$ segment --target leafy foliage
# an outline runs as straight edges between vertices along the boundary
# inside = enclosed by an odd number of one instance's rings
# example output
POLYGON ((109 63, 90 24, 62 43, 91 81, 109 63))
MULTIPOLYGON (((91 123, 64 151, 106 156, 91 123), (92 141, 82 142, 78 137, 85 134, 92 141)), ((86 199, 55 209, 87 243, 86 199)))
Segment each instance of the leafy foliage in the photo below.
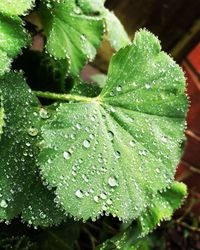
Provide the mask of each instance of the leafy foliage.
POLYGON ((21 19, 16 16, 11 18, 12 17, 3 16, 0 12, 0 76, 1 76, 7 71, 9 71, 9 69, 12 59, 13 58, 17 56, 17 54, 21 52, 21 48, 27 45, 28 39, 28 37, 22 27, 22 23, 21 19))
POLYGON ((91 14, 94 10, 102 16, 102 17, 105 21, 106 29, 108 34, 108 38, 112 47, 116 50, 118 50, 122 47, 130 43, 130 40, 123 26, 119 20, 114 13, 109 11, 109 10, 104 7, 104 2, 106 1, 98 0, 78 0, 78 3, 80 6, 86 13, 91 14))
POLYGON ((1 219, 9 220, 20 213, 22 210, 22 217, 30 223, 36 225, 49 225, 57 223, 62 219, 62 213, 56 207, 54 204, 54 195, 43 186, 37 172, 36 157, 39 151, 38 144, 41 141, 39 132, 42 121, 48 116, 45 110, 39 108, 39 103, 37 99, 26 84, 21 74, 9 73, 0 81, 0 87, 2 91, 4 107, 6 116, 5 119, 5 128, 1 140, 0 148, 1 154, 1 165, 0 170, 1 174, 0 181, 1 198, 0 205, 0 215, 1 219))
POLYGON ((104 211, 125 220, 130 220, 138 217, 151 204, 152 198, 159 191, 169 186, 173 178, 176 164, 180 156, 179 145, 183 137, 184 121, 186 109, 186 98, 184 92, 184 80, 182 72, 169 56, 160 51, 159 41, 150 33, 144 30, 137 33, 134 44, 119 51, 113 58, 109 68, 108 79, 100 95, 96 98, 78 103, 60 104, 52 118, 51 122, 42 127, 44 141, 44 145, 39 158, 42 174, 47 180, 49 184, 56 188, 56 194, 60 202, 67 212, 78 218, 86 220, 90 218, 95 219, 104 211))
POLYGON ((57 59, 68 59, 71 67, 71 74, 77 74, 87 61, 93 59, 96 53, 96 49, 100 44, 103 34, 103 23, 101 19, 97 17, 93 16, 88 16, 83 14, 81 8, 78 7, 75 0, 70 1, 64 0, 66 1, 46 1, 42 7, 41 11, 41 15, 44 25, 45 31, 48 37, 47 44, 47 51, 57 59))
POLYGON ((42 249, 73 249, 74 241, 79 237, 80 223, 66 217, 70 215, 79 220, 97 219, 102 215, 111 215, 129 223, 129 227, 101 245, 98 249, 131 249, 148 248, 148 241, 140 240, 154 229, 163 220, 170 219, 174 210, 180 206, 186 194, 186 187, 182 184, 174 181, 175 167, 181 155, 180 143, 182 142, 187 108, 187 99, 185 93, 185 79, 182 71, 170 57, 162 51, 158 39, 152 34, 144 29, 136 33, 134 41, 131 43, 122 25, 115 15, 104 7, 104 0, 43 0, 37 3, 35 13, 39 14, 43 24, 47 55, 43 52, 35 52, 28 50, 22 52, 22 48, 27 46, 30 41, 30 36, 24 29, 23 17, 36 3, 32 0, 7 1, 1 0, 0 5, 0 146, 1 157, 0 162, 0 219, 8 221, 20 215, 22 220, 33 226, 49 227, 57 225, 64 221, 59 227, 45 229, 45 240, 35 245, 28 238, 21 236, 10 239, 3 236, 2 246, 8 243, 17 248, 28 249, 37 245, 42 249), (113 48, 118 51, 111 59, 107 75, 100 74, 92 77, 97 84, 88 84, 79 79, 79 73, 87 62, 93 60, 103 38, 105 32, 113 48), (25 70, 29 85, 25 81, 22 72, 12 71, 21 68, 25 70), (40 90, 34 92, 30 88, 40 90), (32 61, 27 60, 28 54, 32 61), (40 102, 36 95, 40 97, 40 102))

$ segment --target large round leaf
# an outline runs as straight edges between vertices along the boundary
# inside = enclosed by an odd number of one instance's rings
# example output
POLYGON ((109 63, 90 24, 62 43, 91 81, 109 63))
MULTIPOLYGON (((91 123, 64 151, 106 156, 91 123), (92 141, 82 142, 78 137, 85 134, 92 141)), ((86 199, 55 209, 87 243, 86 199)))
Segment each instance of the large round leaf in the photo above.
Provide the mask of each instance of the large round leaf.
POLYGON ((183 132, 185 124, 185 115, 187 108, 187 99, 185 93, 185 81, 183 73, 179 66, 166 54, 160 51, 160 45, 158 39, 144 29, 136 34, 133 44, 122 49, 113 57, 109 68, 108 79, 100 95, 96 98, 86 99, 80 103, 61 103, 51 120, 43 128, 44 145, 39 158, 42 174, 50 185, 56 188, 57 197, 60 202, 67 212, 78 218, 86 219, 90 218, 94 219, 104 212, 117 216, 121 219, 126 220, 137 218, 151 203, 151 199, 158 194, 158 190, 162 190, 171 185, 177 164, 180 157, 180 144, 183 138, 183 132))

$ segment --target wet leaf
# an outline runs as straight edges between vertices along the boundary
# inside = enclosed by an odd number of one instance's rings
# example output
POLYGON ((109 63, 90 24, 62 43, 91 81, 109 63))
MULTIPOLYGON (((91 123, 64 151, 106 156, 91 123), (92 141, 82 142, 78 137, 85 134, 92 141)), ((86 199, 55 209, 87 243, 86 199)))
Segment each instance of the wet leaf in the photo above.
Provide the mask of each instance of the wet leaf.
POLYGON ((38 146, 41 141, 40 132, 41 123, 49 117, 46 110, 39 108, 39 102, 36 96, 33 94, 23 78, 22 74, 16 73, 8 73, 0 80, 0 89, 2 93, 4 109, 5 111, 5 123, 4 132, 1 137, 0 148, 1 159, 0 160, 0 218, 3 219, 9 220, 23 211, 23 218, 33 225, 45 225, 59 222, 63 214, 57 207, 54 201, 55 195, 54 197, 53 191, 49 191, 45 186, 43 186, 38 173, 38 169, 36 163, 36 157, 40 151, 38 146))
POLYGON ((105 212, 126 221, 138 218, 150 205, 154 196, 160 191, 170 186, 173 180, 176 165, 181 155, 180 144, 183 138, 183 133, 185 125, 185 115, 187 108, 187 99, 185 93, 185 81, 183 73, 179 66, 166 54, 160 51, 160 45, 158 39, 146 30, 142 30, 136 34, 134 43, 122 49, 113 56, 109 69, 107 81, 99 97, 89 99, 85 97, 85 102, 75 103, 62 103, 47 124, 43 126, 42 133, 44 140, 43 148, 39 157, 42 175, 50 185, 56 188, 57 198, 64 209, 75 217, 86 220, 90 218, 94 219, 105 212))
POLYGON ((164 192, 158 192, 158 196, 152 197, 152 202, 148 208, 142 213, 138 220, 139 224, 130 226, 124 231, 120 232, 110 239, 106 241, 95 249, 101 250, 118 249, 128 250, 133 249, 133 250, 140 249, 142 250, 147 249, 152 249, 151 238, 145 237, 144 236, 154 229, 162 220, 171 219, 174 210, 180 207, 182 201, 186 194, 186 186, 182 183, 173 182, 172 186, 164 192))
POLYGON ((2 0, 0 2, 0 12, 10 15, 23 15, 27 14, 27 10, 29 10, 33 7, 35 0, 2 0))
POLYGON ((78 0, 78 3, 85 13, 89 14, 95 11, 97 13, 104 18, 107 32, 108 34, 108 39, 111 45, 115 50, 119 50, 120 48, 130 44, 130 40, 122 24, 115 14, 104 7, 104 2, 106 1, 98 0, 78 0))
POLYGON ((103 22, 101 18, 90 15, 85 15, 82 11, 80 7, 76 5, 76 1, 74 0, 70 1, 66 0, 62 1, 43 1, 44 3, 41 9, 41 16, 44 26, 45 31, 47 36, 47 41, 46 48, 49 53, 58 59, 68 59, 70 64, 70 69, 69 69, 71 73, 77 75, 86 63, 88 61, 93 60, 96 54, 96 48, 99 47, 103 37, 103 22))
POLYGON ((2 76, 5 72, 9 71, 10 65, 12 61, 12 58, 16 57, 21 51, 21 48, 26 46, 27 45, 29 40, 27 35, 23 29, 21 19, 17 17, 10 17, 4 16, 0 13, 0 76, 2 76))
POLYGON ((144 211, 138 219, 140 230, 140 236, 144 237, 146 235, 154 229, 158 225, 164 220, 170 220, 173 214, 174 210, 179 208, 181 205, 187 193, 187 189, 185 185, 183 183, 173 182, 170 188, 169 188, 163 192, 158 192, 158 196, 152 197, 152 201, 149 207, 147 207, 146 211, 144 211))

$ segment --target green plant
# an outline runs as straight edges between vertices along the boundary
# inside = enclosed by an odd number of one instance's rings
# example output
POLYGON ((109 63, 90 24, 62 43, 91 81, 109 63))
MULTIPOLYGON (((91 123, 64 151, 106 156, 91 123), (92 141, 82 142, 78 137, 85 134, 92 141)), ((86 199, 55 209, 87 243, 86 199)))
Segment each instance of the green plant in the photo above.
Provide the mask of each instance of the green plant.
MULTIPOLYGON (((115 236, 111 242, 121 249, 136 249, 141 243, 140 238, 145 236, 150 232, 163 220, 170 219, 174 210, 180 206, 186 194, 186 188, 184 184, 174 181, 175 168, 181 154, 180 145, 183 139, 187 101, 185 93, 185 80, 182 70, 166 53, 162 52, 158 39, 152 34, 144 29, 136 33, 132 43, 116 16, 104 7, 104 1, 82 0, 58 0, 24 1, 2 0, 0 4, 0 72, 1 108, 0 117, 1 137, 0 150, 1 154, 0 165, 0 219, 8 221, 19 215, 23 221, 36 227, 47 227, 58 224, 66 220, 68 215, 85 222, 90 219, 95 220, 105 214, 117 217, 128 225, 124 233, 115 236), (25 17, 32 10, 41 21, 46 42, 45 53, 40 52, 37 60, 46 63, 36 65, 36 69, 45 84, 37 85, 33 80, 35 76, 27 76, 28 85, 19 66, 27 52, 31 41, 31 33, 25 17), (101 77, 105 83, 90 85, 82 81, 79 76, 80 71, 87 62, 93 60, 105 33, 106 33, 112 46, 117 52, 112 58, 109 66, 107 78, 101 77), (56 82, 56 86, 50 86, 46 78, 56 82)), ((109 249, 110 240, 98 247, 109 249)), ((29 62, 31 54, 25 57, 25 64, 29 62)))

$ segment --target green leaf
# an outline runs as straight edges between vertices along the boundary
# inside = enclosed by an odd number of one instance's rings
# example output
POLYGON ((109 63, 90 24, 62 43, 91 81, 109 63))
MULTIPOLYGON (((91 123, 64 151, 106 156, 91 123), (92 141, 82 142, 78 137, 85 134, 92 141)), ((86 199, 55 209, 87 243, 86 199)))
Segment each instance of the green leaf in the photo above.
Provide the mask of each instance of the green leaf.
POLYGON ((38 169, 36 163, 36 156, 38 155, 41 138, 39 133, 42 121, 49 117, 44 109, 39 109, 39 102, 24 80, 22 74, 16 73, 8 73, 0 80, 0 89, 2 93, 5 113, 5 125, 4 132, 1 138, 0 147, 0 152, 1 156, 0 163, 0 218, 3 219, 9 220, 23 211, 22 217, 31 224, 38 225, 47 225, 59 222, 63 215, 54 202, 55 197, 52 191, 47 190, 47 188, 43 186, 38 173, 38 169))
POLYGON ((21 214, 22 219, 30 224, 30 225, 48 227, 53 225, 57 225, 65 218, 64 214, 60 208, 60 207, 56 202, 55 196, 53 190, 49 190, 45 187, 40 178, 38 173, 35 177, 35 179, 33 183, 27 193, 29 194, 24 198, 26 198, 24 207, 22 209, 22 216, 21 214))
POLYGON ((88 99, 83 97, 81 103, 62 103, 47 124, 43 128, 44 145, 39 157, 42 175, 52 187, 56 187, 56 194, 59 201, 66 211, 76 217, 86 219, 90 218, 94 219, 104 213, 116 216, 125 221, 138 218, 152 202, 152 197, 172 183, 176 165, 180 157, 180 144, 183 138, 183 132, 185 125, 185 115, 187 108, 187 99, 185 95, 185 81, 183 72, 177 64, 166 54, 160 51, 160 45, 158 39, 146 30, 142 30, 136 34, 133 44, 122 49, 112 58, 109 69, 107 81, 99 97, 88 99))
POLYGON ((89 15, 85 15, 82 11, 76 4, 75 0, 67 1, 69 0, 63 0, 62 2, 58 1, 46 1, 46 5, 44 4, 41 9, 41 16, 44 26, 45 31, 47 35, 47 43, 46 48, 49 53, 58 59, 68 59, 70 64, 70 72, 77 75, 88 60, 92 60, 96 54, 96 49, 100 44, 103 37, 103 22, 100 18, 93 16, 89 15))
POLYGON ((147 207, 146 211, 142 213, 138 220, 139 224, 137 225, 133 225, 129 227, 124 231, 120 232, 110 239, 106 241, 101 245, 96 248, 98 249, 105 250, 114 249, 134 249, 132 250, 139 249, 143 250, 146 249, 153 249, 151 238, 145 237, 144 236, 154 229, 162 220, 170 219, 173 213, 174 209, 179 208, 186 194, 186 187, 183 183, 173 182, 172 186, 164 192, 159 192, 157 196, 152 197, 152 201, 150 207, 147 207))
POLYGON ((0 76, 2 76, 5 72, 9 71, 10 63, 11 65, 12 58, 16 57, 21 51, 22 47, 26 46, 29 40, 27 35, 23 29, 22 26, 22 22, 20 18, 16 17, 9 18, 0 14, 0 76))
POLYGON ((103 88, 106 83, 107 77, 105 74, 94 74, 96 75, 92 75, 90 76, 91 80, 98 84, 99 87, 102 88, 103 88))
POLYGON ((138 219, 139 227, 140 225, 141 236, 143 237, 153 230, 156 226, 160 224, 161 221, 166 220, 170 220, 174 210, 178 208, 179 208, 183 201, 183 200, 187 193, 187 189, 185 185, 183 183, 173 182, 172 186, 164 192, 159 192, 157 196, 153 197, 152 196, 152 201, 150 205, 141 215, 138 219))
POLYGON ((105 20, 106 18, 106 23, 108 35, 108 38, 112 47, 113 48, 117 51, 118 50, 122 47, 126 46, 126 45, 130 44, 130 40, 122 24, 115 14, 106 9, 105 9, 103 13, 105 20))
POLYGON ((31 9, 33 7, 35 0, 2 0, 0 2, 0 12, 10 15, 23 15, 27 14, 27 10, 31 9))
POLYGON ((34 117, 33 112, 33 107, 38 105, 38 100, 29 90, 23 79, 22 75, 18 74, 10 73, 5 75, 6 76, 0 80, 0 87, 3 98, 3 102, 5 113, 5 125, 4 132, 1 138, 0 149, 1 156, 0 163, 0 191, 1 195, 0 200, 0 215, 1 219, 10 219, 19 213, 24 201, 24 193, 32 181, 34 175, 35 169, 34 167, 35 163, 34 153, 32 147, 29 146, 33 144, 34 137, 30 136, 27 130, 32 127, 34 117))
POLYGON ((98 13, 104 18, 105 22, 107 28, 108 38, 112 47, 116 50, 119 50, 120 48, 130 44, 130 40, 122 24, 115 14, 104 7, 104 1, 100 0, 78 0, 79 5, 83 10, 86 14, 91 14, 92 12, 96 12, 98 13))

